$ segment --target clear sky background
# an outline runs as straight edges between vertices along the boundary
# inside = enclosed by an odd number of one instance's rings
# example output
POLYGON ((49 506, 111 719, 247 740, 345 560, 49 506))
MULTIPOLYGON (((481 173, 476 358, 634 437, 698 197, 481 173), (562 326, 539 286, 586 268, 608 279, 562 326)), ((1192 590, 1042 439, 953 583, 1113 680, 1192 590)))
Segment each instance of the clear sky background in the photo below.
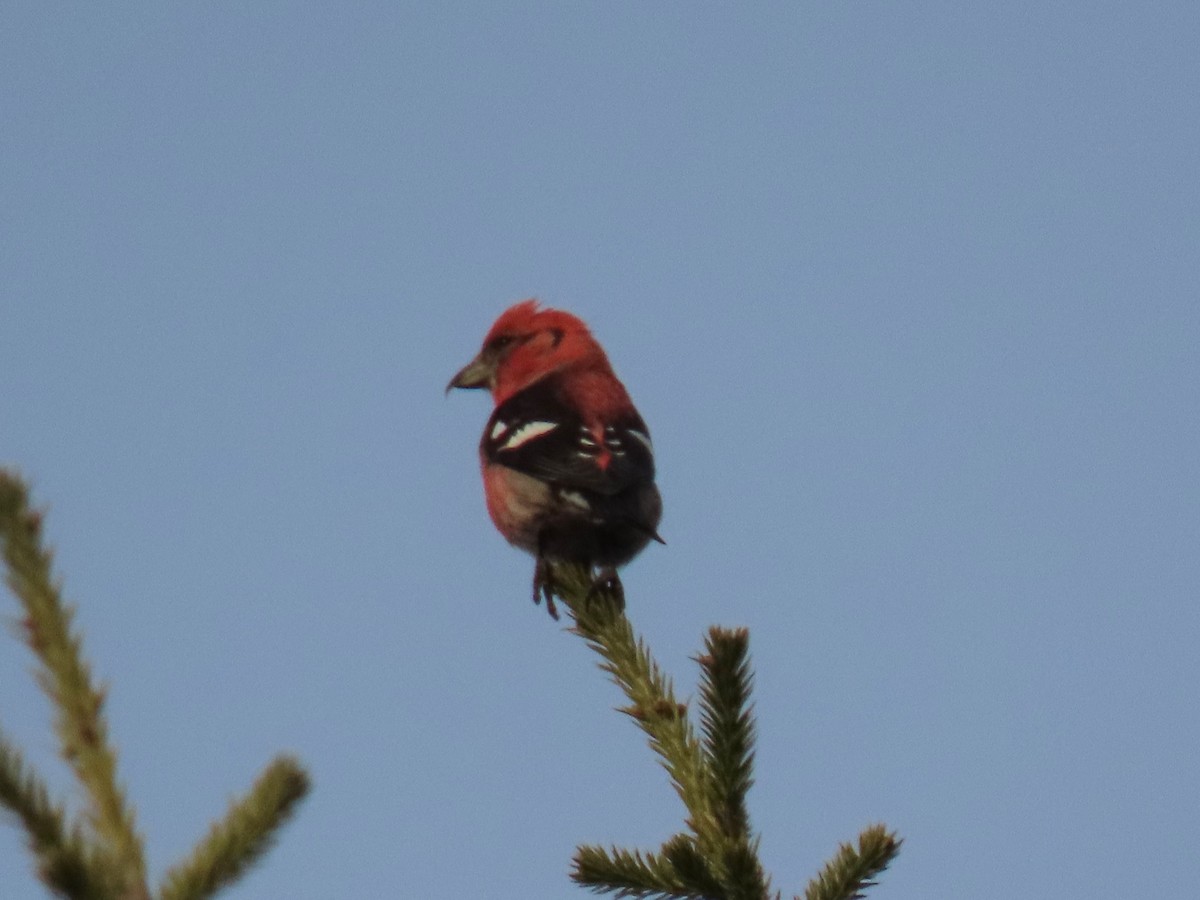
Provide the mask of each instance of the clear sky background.
MULTIPOLYGON (((681 826, 681 804, 586 647, 529 602, 530 559, 503 543, 485 516, 474 453, 489 407, 480 393, 441 394, 502 308, 530 295, 581 314, 605 345, 655 435, 666 536, 625 571, 630 617, 687 695, 704 630, 713 623, 750 627, 761 741, 751 811, 776 886, 797 893, 839 843, 881 819, 906 839, 874 899, 1183 896, 1194 877, 1200 766, 1200 13, 1195 3, 648 4, 5 3, 0 8, 0 458, 31 477, 96 672, 111 682, 110 719, 155 876, 180 857, 277 751, 295 751, 313 772, 316 791, 234 899, 583 897, 566 876, 578 842, 654 847, 681 826)), ((68 792, 26 649, 6 635, 0 643, 0 724, 68 792)), ((16 828, 0 828, 0 896, 40 898, 16 828)))

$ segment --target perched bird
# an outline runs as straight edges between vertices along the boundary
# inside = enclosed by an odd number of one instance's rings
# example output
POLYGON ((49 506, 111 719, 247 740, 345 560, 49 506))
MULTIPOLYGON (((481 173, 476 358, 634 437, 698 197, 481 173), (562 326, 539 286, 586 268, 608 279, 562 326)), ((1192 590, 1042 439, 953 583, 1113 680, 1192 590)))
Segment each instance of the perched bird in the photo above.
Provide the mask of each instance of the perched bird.
POLYGON ((537 604, 544 595, 551 616, 557 618, 550 562, 570 562, 587 566, 593 577, 592 590, 609 588, 623 604, 623 591, 616 568, 629 562, 653 539, 663 543, 656 530, 661 517, 661 497, 654 483, 655 467, 650 434, 599 344, 580 319, 566 312, 542 307, 532 298, 508 308, 493 324, 478 355, 453 377, 446 390, 453 388, 489 388, 495 404, 479 447, 487 509, 497 529, 512 544, 534 555, 533 598, 537 604))

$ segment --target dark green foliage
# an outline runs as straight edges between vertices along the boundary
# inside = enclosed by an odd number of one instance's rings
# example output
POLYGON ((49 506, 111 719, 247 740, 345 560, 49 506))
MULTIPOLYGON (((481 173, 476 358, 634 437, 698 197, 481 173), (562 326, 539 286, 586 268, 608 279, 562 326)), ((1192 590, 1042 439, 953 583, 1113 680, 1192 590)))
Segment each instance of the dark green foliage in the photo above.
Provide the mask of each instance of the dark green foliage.
MULTIPOLYGON (((575 622, 575 629, 602 658, 600 666, 626 694, 631 704, 621 709, 643 729, 685 806, 687 832, 673 836, 656 852, 580 846, 573 862, 572 879, 595 892, 621 897, 726 900, 778 900, 758 858, 758 840, 752 831, 745 798, 753 782, 755 726, 750 699, 752 676, 749 659, 749 635, 745 629, 710 628, 700 663, 699 718, 701 739, 697 737, 686 706, 676 700, 670 680, 662 673, 642 641, 636 638, 617 598, 592 590, 586 573, 577 567, 561 566, 555 569, 554 580, 575 622)), ((882 826, 871 826, 860 835, 858 850, 844 845, 809 887, 804 900, 855 900, 897 854, 900 842, 882 826)))
POLYGON ((701 667, 701 730, 703 734, 711 803, 721 832, 733 840, 743 841, 749 838, 749 819, 744 800, 752 784, 754 722, 749 702, 751 683, 748 655, 749 633, 744 629, 729 631, 713 627, 706 639, 706 654, 698 659, 701 667))
POLYGON ((671 863, 681 882, 687 888, 689 896, 718 896, 721 890, 721 885, 714 875, 712 869, 698 848, 695 840, 687 835, 680 834, 673 837, 663 844, 662 855, 671 863))
POLYGON ((579 883, 587 885, 597 892, 614 892, 617 897, 661 898, 693 896, 685 880, 680 877, 672 861, 664 855, 614 848, 610 850, 593 846, 582 846, 577 849, 572 877, 579 883))
POLYGON ((827 863, 821 874, 810 883, 806 890, 805 900, 857 900, 863 896, 863 891, 875 884, 874 878, 883 871, 899 851, 901 840, 882 825, 873 825, 864 830, 859 838, 859 846, 855 848, 848 844, 841 844, 834 858, 827 863))
POLYGON ((39 777, 26 766, 18 750, 0 734, 0 805, 18 819, 25 829, 30 850, 36 861, 40 877, 55 894, 65 897, 107 897, 112 893, 113 885, 109 883, 107 872, 96 872, 97 866, 90 860, 79 827, 67 829, 63 808, 50 800, 49 793, 39 777))
MULTIPOLYGON (((0 468, 0 542, 9 585, 24 609, 18 629, 37 659, 36 680, 53 702, 60 752, 83 789, 85 808, 78 821, 69 821, 62 805, 52 801, 42 779, 25 764, 18 750, 0 734, 0 804, 23 826, 39 877, 54 895, 82 900, 148 900, 142 836, 136 830, 133 809, 116 777, 116 752, 110 742, 103 709, 105 690, 96 686, 71 623, 73 613, 52 576, 51 555, 41 540, 41 515, 30 508, 27 489, 16 476, 0 468)), ((273 762, 246 798, 235 805, 188 860, 173 869, 158 897, 174 900, 207 898, 235 879, 270 846, 271 840, 308 790, 308 777, 295 761, 285 757, 273 762)))
POLYGON ((161 900, 192 900, 211 896, 221 888, 233 882, 269 848, 279 828, 293 813, 297 804, 309 791, 309 777, 294 759, 282 757, 273 762, 260 777, 247 796, 231 806, 225 818, 212 826, 209 833, 190 858, 166 874, 160 894, 161 900))

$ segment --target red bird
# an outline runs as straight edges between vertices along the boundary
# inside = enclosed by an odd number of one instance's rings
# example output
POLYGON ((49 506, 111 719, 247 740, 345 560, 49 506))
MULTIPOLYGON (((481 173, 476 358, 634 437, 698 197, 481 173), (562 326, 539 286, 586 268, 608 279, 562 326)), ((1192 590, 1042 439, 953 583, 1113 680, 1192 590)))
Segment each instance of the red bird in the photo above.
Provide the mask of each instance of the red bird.
POLYGON ((652 539, 662 542, 656 531, 661 515, 661 497, 654 483, 655 469, 650 433, 600 346, 580 319, 564 311, 540 307, 532 298, 511 307, 499 317, 486 336, 481 352, 450 381, 449 388, 489 388, 496 405, 482 436, 479 450, 488 512, 497 529, 512 544, 534 555, 533 598, 537 604, 544 594, 551 617, 559 617, 553 601, 552 561, 583 564, 593 573, 592 591, 608 587, 623 604, 623 590, 615 568, 631 561, 652 539))

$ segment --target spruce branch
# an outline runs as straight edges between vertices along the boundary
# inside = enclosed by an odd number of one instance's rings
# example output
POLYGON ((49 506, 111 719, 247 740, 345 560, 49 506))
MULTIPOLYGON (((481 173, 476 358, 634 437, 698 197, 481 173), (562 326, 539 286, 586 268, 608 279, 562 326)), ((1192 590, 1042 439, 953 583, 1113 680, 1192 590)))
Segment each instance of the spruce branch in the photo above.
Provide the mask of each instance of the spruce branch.
POLYGON ((16 817, 25 828, 31 848, 39 858, 47 851, 65 845, 66 831, 62 807, 50 801, 49 792, 41 778, 26 765, 18 749, 0 732, 0 803, 16 817))
POLYGON ((43 781, 24 761, 19 751, 6 737, 0 734, 0 802, 24 827, 39 876, 50 889, 63 898, 82 896, 99 898, 111 896, 112 886, 95 877, 83 837, 78 828, 68 826, 62 806, 51 801, 48 790, 43 781))
MULTIPOLYGON (((731 900, 778 900, 762 867, 745 803, 753 781, 755 725, 750 697, 753 679, 749 658, 749 635, 745 629, 710 628, 703 655, 696 659, 701 668, 699 715, 702 740, 698 739, 683 704, 676 700, 670 680, 656 664, 644 642, 635 636, 618 597, 595 587, 583 567, 555 564, 552 576, 556 591, 574 619, 573 629, 601 656, 600 666, 627 695, 630 705, 621 709, 643 729, 688 811, 685 823, 691 832, 669 838, 658 853, 580 845, 573 860, 572 879, 596 893, 612 893, 619 897, 731 900)), ((858 849, 844 846, 809 888, 805 900, 856 900, 898 852, 900 840, 881 826, 873 826, 861 834, 858 849)))
POLYGON ((614 893, 617 898, 686 898, 696 896, 677 876, 673 864, 668 860, 653 853, 585 845, 579 847, 573 862, 572 879, 596 893, 614 893))
POLYGON ((706 638, 705 655, 698 658, 702 676, 700 686, 701 728, 704 739, 704 751, 709 775, 710 802, 723 833, 730 839, 744 841, 749 839, 749 819, 744 800, 752 784, 754 724, 749 701, 751 682, 748 657, 749 633, 744 629, 730 630, 713 627, 706 638))
POLYGON ((696 841, 690 835, 678 834, 665 842, 661 851, 662 856, 671 863, 681 884, 687 887, 690 896, 713 897, 722 896, 723 887, 713 874, 712 868, 697 847, 696 841))
POLYGON ((863 891, 875 884, 874 878, 886 868, 899 851, 902 841, 880 824, 867 827, 860 835, 857 849, 849 844, 841 844, 833 859, 828 862, 820 875, 811 881, 806 890, 805 900, 860 900, 863 896, 863 891))
POLYGON ((749 635, 747 630, 712 627, 706 638, 705 654, 697 659, 701 667, 700 712, 710 803, 723 834, 722 861, 730 897, 760 898, 769 895, 769 882, 758 861, 757 844, 751 832, 745 797, 753 783, 753 769, 755 729, 750 697, 752 681, 748 655, 749 635))
POLYGON ((41 514, 31 509, 25 484, 0 470, 0 532, 9 585, 24 608, 24 638, 40 662, 36 679, 55 705, 60 750, 89 798, 88 820, 102 847, 99 852, 110 857, 130 900, 144 896, 145 870, 142 839, 136 830, 134 814, 116 777, 116 753, 108 741, 106 721, 103 714, 104 690, 95 686, 76 634, 72 630, 73 609, 62 600, 60 589, 52 574, 52 555, 41 542, 41 514))
MULTIPOLYGON (((27 766, 17 748, 0 733, 0 804, 24 827, 41 881, 56 895, 73 900, 151 900, 145 880, 142 839, 135 829, 133 811, 116 779, 116 753, 109 743, 103 711, 104 690, 95 686, 78 637, 71 628, 73 611, 64 601, 52 574, 52 556, 41 541, 41 515, 30 508, 27 488, 16 475, 0 468, 0 548, 9 584, 24 609, 16 629, 37 657, 36 680, 54 703, 60 750, 83 787, 88 803, 83 819, 70 822, 62 806, 53 802, 42 778, 27 766)), ((233 805, 223 822, 214 825, 191 859, 169 872, 159 900, 209 897, 243 873, 269 847, 276 833, 309 789, 309 777, 292 757, 279 757, 268 767, 245 798, 233 805)))
POLYGON ((718 859, 721 845, 721 832, 709 802, 703 750, 687 717, 687 707, 676 700, 671 682, 662 672, 642 640, 635 636, 618 600, 609 593, 593 592, 586 572, 578 566, 558 566, 555 573, 555 581, 575 623, 573 631, 583 637, 602 658, 600 666, 624 692, 631 703, 621 711, 633 718, 646 734, 653 750, 657 753, 689 815, 687 824, 694 832, 706 858, 718 859))
POLYGON ((728 828, 721 817, 729 811, 713 801, 731 795, 734 808, 742 808, 750 776, 735 777, 748 762, 746 755, 752 753, 753 729, 744 702, 749 690, 748 668, 738 666, 749 637, 741 638, 742 655, 738 657, 738 633, 715 630, 710 645, 721 658, 717 706, 711 710, 713 723, 735 722, 735 733, 719 735, 716 746, 728 771, 715 776, 712 765, 713 749, 701 744, 687 715, 687 707, 676 700, 670 680, 662 672, 641 639, 636 638, 618 600, 607 593, 594 591, 585 571, 578 567, 558 566, 554 577, 574 621, 574 628, 602 658, 600 666, 626 694, 632 704, 622 709, 642 727, 688 811, 686 823, 695 837, 689 843, 695 853, 686 853, 687 844, 667 842, 681 862, 703 860, 703 870, 692 864, 689 873, 700 878, 705 888, 690 879, 685 896, 758 899, 767 897, 769 888, 749 835, 748 820, 743 811, 728 828), (708 892, 719 886, 719 893, 708 892))
POLYGON ((232 804, 223 820, 214 824, 190 857, 166 874, 159 895, 160 900, 201 900, 212 896, 225 886, 233 882, 264 853, 270 848, 279 830, 293 814, 299 801, 309 792, 310 782, 305 770, 292 757, 280 756, 271 763, 244 798, 232 804))

